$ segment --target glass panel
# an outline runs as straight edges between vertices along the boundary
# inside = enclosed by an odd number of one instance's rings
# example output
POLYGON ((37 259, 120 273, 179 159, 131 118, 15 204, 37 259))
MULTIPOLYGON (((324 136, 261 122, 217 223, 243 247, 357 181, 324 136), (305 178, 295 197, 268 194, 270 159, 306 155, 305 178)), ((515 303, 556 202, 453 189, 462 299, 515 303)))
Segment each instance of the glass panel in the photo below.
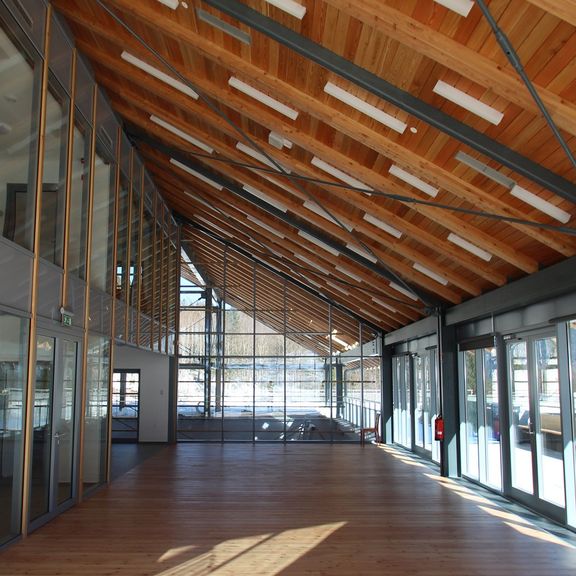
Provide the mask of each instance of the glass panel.
POLYGON ((487 348, 482 351, 484 368, 484 407, 486 455, 486 483, 491 486, 500 490, 502 486, 500 427, 499 386, 498 376, 496 348, 487 348))
POLYGON ((28 321, 17 317, 0 312, 0 510, 0 545, 20 534, 22 458, 24 417, 24 408, 28 330, 28 321))
POLYGON ((65 209, 65 192, 68 133, 69 99, 62 92, 60 88, 50 87, 47 97, 46 110, 46 129, 43 170, 43 183, 40 224, 40 235, 39 256, 61 267, 62 264, 63 238, 65 209))
POLYGON ((464 352, 465 409, 465 425, 466 475, 479 480, 479 457, 478 434, 479 430, 478 413, 478 398, 477 394, 478 386, 478 373, 477 354, 476 350, 468 350, 464 352))
POLYGON ((39 336, 37 340, 36 355, 36 370, 34 390, 33 429, 33 437, 30 494, 30 519, 33 520, 48 512, 50 503, 50 478, 52 439, 52 416, 54 373, 54 352, 55 346, 53 338, 39 336))
POLYGON ((90 282, 92 286, 110 294, 111 286, 113 241, 114 203, 114 171, 110 162, 97 152, 95 161, 92 242, 91 267, 91 275, 90 282))
POLYGON ((527 345, 525 341, 509 344, 508 353, 508 361, 510 365, 510 381, 512 406, 511 431, 511 460, 512 486, 520 490, 530 494, 534 493, 532 463, 532 444, 530 436, 533 431, 530 415, 531 405, 529 390, 528 371, 527 345))
POLYGON ((87 218, 89 210, 89 200, 88 196, 90 175, 90 137, 88 128, 80 121, 80 117, 77 115, 73 143, 69 229, 68 248, 68 272, 85 280, 87 232, 87 218))
POLYGON ((226 334, 224 342, 225 344, 225 355, 236 356, 252 356, 254 352, 254 339, 252 334, 226 334))
POLYGON ((137 442, 139 433, 138 429, 139 417, 139 389, 140 375, 139 371, 115 370, 113 374, 112 409, 112 442, 137 442))
POLYGON ((424 385, 424 357, 417 355, 414 362, 415 380, 414 416, 415 436, 414 441, 416 446, 423 448, 424 446, 424 408, 425 402, 424 385))
POLYGON ((129 183, 122 177, 120 185, 117 229, 117 251, 116 274, 116 298, 123 300, 125 299, 131 272, 128 267, 127 259, 128 253, 128 228, 129 206, 129 183))
POLYGON ((73 57, 72 52, 72 48, 68 40, 68 36, 60 24, 59 17, 54 13, 52 13, 52 20, 51 24, 49 56, 50 61, 49 65, 51 72, 53 72, 68 94, 71 92, 71 79, 72 61, 73 57))
POLYGON ((74 415, 76 380, 77 343, 62 339, 62 388, 60 398, 60 409, 56 415, 55 427, 55 435, 57 439, 58 452, 57 475, 58 481, 57 504, 61 504, 72 497, 73 489, 74 435, 74 415))
POLYGON ((0 154, 0 227, 4 237, 26 248, 31 250, 33 231, 35 197, 34 190, 34 180, 37 137, 38 113, 38 85, 35 79, 34 69, 36 62, 17 45, 15 38, 9 37, 6 30, 16 31, 17 27, 13 25, 0 30, 0 53, 4 56, 0 64, 0 84, 3 96, 0 100, 0 135, 1 139, 0 154))
POLYGON ((572 406, 572 418, 573 424, 572 428, 573 434, 574 459, 575 465, 574 473, 576 478, 576 321, 572 321, 568 323, 569 339, 570 366, 571 384, 572 406))
POLYGON ((537 398, 536 406, 538 411, 536 418, 537 428, 537 436, 539 459, 538 463, 539 491, 539 496, 545 500, 561 506, 565 505, 564 482, 563 447, 560 412, 560 397, 557 342, 555 337, 547 337, 535 341, 536 384, 537 398))
POLYGON ((90 335, 88 340, 86 389, 86 402, 84 436, 84 452, 83 469, 84 489, 88 489, 105 481, 106 476, 108 396, 109 378, 110 346, 108 338, 90 335))
POLYGON ((404 387, 402 392, 405 400, 405 404, 406 408, 404 417, 405 437, 406 442, 405 446, 412 449, 412 426, 411 417, 412 411, 411 388, 411 359, 407 356, 403 358, 403 372, 402 379, 404 387))
POLYGON ((423 417, 424 439, 424 448, 430 452, 432 448, 432 415, 431 411, 432 401, 432 388, 433 380, 431 356, 433 352, 427 352, 424 357, 423 368, 423 384, 424 388, 423 393, 423 417))

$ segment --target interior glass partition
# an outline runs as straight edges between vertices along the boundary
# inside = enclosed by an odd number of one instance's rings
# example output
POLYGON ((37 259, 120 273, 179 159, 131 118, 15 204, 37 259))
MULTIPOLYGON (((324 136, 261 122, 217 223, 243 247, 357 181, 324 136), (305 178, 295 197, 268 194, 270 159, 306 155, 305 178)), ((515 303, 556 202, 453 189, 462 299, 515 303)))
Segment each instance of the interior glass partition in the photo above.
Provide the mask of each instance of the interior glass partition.
POLYGON ((110 355, 110 339, 101 336, 90 335, 88 339, 86 383, 86 403, 84 425, 83 479, 85 491, 104 482, 106 478, 106 465, 108 438, 108 427, 107 423, 110 355))
POLYGON ((24 419, 25 411, 25 386, 27 373, 28 335, 29 321, 0 311, 0 511, 0 546, 20 533, 24 419))

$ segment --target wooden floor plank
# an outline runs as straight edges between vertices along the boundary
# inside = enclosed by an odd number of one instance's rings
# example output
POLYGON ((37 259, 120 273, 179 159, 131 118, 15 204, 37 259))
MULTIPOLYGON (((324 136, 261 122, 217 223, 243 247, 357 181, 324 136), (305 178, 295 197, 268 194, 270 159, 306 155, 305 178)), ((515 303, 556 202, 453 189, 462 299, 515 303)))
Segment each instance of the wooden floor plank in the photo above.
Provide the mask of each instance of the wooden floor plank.
POLYGON ((53 576, 62 575, 100 576, 303 575, 474 575, 573 576, 576 572, 576 549, 569 540, 560 540, 458 483, 439 478, 433 470, 392 449, 358 445, 180 444, 162 450, 80 505, 67 512, 26 539, 0 552, 0 576, 53 576))

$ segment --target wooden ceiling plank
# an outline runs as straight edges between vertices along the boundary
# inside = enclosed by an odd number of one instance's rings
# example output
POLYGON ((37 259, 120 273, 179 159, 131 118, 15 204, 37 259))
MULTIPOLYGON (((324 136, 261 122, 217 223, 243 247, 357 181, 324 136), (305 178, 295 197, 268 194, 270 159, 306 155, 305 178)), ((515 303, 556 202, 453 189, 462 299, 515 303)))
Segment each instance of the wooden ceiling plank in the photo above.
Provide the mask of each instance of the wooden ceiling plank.
POLYGON ((557 17, 567 22, 576 27, 576 0, 527 0, 528 2, 557 17))
MULTIPOLYGON (((371 147, 378 152, 384 154, 412 167, 418 165, 416 172, 426 172, 428 178, 441 186, 450 183, 444 188, 472 202, 477 202, 479 197, 484 206, 498 204, 497 208, 502 208, 513 217, 522 217, 523 213, 494 198, 490 195, 452 175, 411 152, 384 138, 377 132, 357 123, 350 121, 348 117, 334 110, 329 114, 313 99, 299 93, 301 97, 308 101, 315 108, 314 113, 323 120, 356 139, 361 138, 364 143, 369 142, 371 147)), ((533 237, 545 245, 558 251, 567 256, 575 254, 574 244, 570 244, 566 239, 542 230, 520 225, 511 224, 512 226, 520 228, 522 232, 533 237)), ((290 125, 284 123, 284 133, 293 140, 300 137, 298 131, 290 125)), ((520 266, 511 261, 515 265, 528 272, 534 271, 537 267, 534 261, 530 266, 520 266)), ((264 110, 258 108, 256 115, 261 118, 265 116, 264 110)), ((251 106, 244 103, 243 108, 244 114, 251 106)), ((433 218, 424 210, 420 207, 419 211, 433 218)), ((301 147, 306 147, 306 143, 300 142, 301 147)), ((274 119, 274 125, 277 126, 279 121, 274 119)), ((312 142, 312 138, 307 137, 308 143, 312 142)), ((444 213, 443 221, 447 220, 444 213)), ((510 261, 508 257, 504 260, 510 261)))
MULTIPOLYGON (((478 200, 489 209, 508 216, 522 219, 524 214, 507 203, 458 178, 451 173, 385 137, 379 132, 352 120, 347 116, 333 109, 329 109, 315 98, 268 74, 262 74, 262 70, 256 67, 249 62, 208 41, 192 31, 172 20, 164 20, 159 24, 154 10, 140 4, 135 5, 126 0, 111 0, 111 3, 156 29, 160 28, 171 37, 187 43, 202 55, 226 68, 233 68, 240 73, 252 78, 253 84, 278 95, 299 109, 305 111, 352 138, 359 141, 396 162, 408 167, 413 173, 470 202, 478 204, 478 200)), ((519 227, 524 234, 528 235, 565 256, 573 256, 576 252, 576 241, 567 240, 563 235, 555 235, 547 231, 514 223, 508 224, 514 227, 519 227)), ((292 133, 298 132, 296 126, 290 126, 292 133)), ((70 17, 74 19, 74 13, 70 17)))
MULTIPOLYGON (((418 52, 501 96, 509 101, 539 116, 540 111, 521 80, 511 71, 505 70, 497 63, 462 44, 452 39, 398 10, 378 0, 364 0, 357 2, 350 0, 324 0, 329 4, 418 52)), ((576 135, 576 108, 557 94, 541 86, 537 86, 538 93, 558 126, 572 135, 576 135)), ((539 6, 550 12, 562 12, 571 15, 576 23, 576 0, 567 0, 573 4, 572 11, 564 10, 564 3, 557 0, 527 0, 537 5, 549 4, 549 7, 539 6), (550 9, 553 5, 556 10, 550 9)))
MULTIPOLYGON (((377 211, 383 221, 394 221, 396 226, 409 235, 419 240, 424 245, 431 247, 449 257, 459 260, 461 265, 478 274, 497 285, 502 285, 505 281, 504 277, 495 273, 490 267, 466 255, 455 256, 456 249, 442 242, 438 237, 428 234, 420 227, 405 223, 397 218, 395 214, 380 207, 373 201, 359 195, 356 202, 364 208, 366 212, 373 215, 377 211)), ((419 198, 418 194, 409 192, 390 180, 386 179, 379 182, 381 186, 398 193, 413 197, 419 198)), ((334 158, 332 149, 318 144, 314 146, 311 152, 325 156, 329 154, 335 164, 347 159, 343 156, 334 158)), ((482 245, 482 239, 474 228, 469 227, 467 231, 469 240, 482 245)), ((157 127, 149 124, 144 126, 148 131, 156 133, 164 138, 171 138, 168 134, 159 131, 157 127)), ((116 106, 119 112, 133 121, 138 121, 128 109, 116 106)), ((348 193, 342 190, 334 189, 331 194, 344 199, 348 193)), ((444 226, 446 225, 446 216, 442 214, 433 218, 444 226)), ((432 210, 425 207, 418 210, 427 216, 432 210)), ((315 171, 309 168, 307 174, 312 177, 318 176, 315 171)), ((453 217, 451 222, 460 226, 460 219, 453 217)), ((217 140, 208 142, 215 147, 221 146, 217 140)), ((395 242, 391 247, 397 252, 401 249, 395 242)), ((226 123, 220 122, 218 128, 227 129, 226 123)), ((320 227, 325 226, 318 216, 316 222, 320 227)), ((219 166, 216 161, 215 166, 222 171, 226 171, 225 167, 219 166)), ((102 82, 106 85, 113 83, 103 78, 102 82)), ((124 95, 130 96, 130 91, 124 89, 124 95)), ((209 158, 203 158, 204 163, 210 163, 209 158)), ((277 199, 289 204, 285 199, 278 197, 277 199)), ((278 194, 272 192, 267 192, 273 197, 278 194)), ((231 151, 222 150, 230 156, 231 151)), ((433 266, 432 262, 427 259, 428 265, 433 266)), ((209 141, 210 137, 204 136, 204 140, 209 141)), ((287 159, 282 159, 283 164, 287 163, 287 159)), ((409 208, 414 209, 414 205, 410 204, 409 208)), ((335 211, 337 210, 332 204, 331 208, 335 211)), ((532 263, 532 270, 536 265, 532 263)), ((516 265, 516 261, 510 262, 516 265)))

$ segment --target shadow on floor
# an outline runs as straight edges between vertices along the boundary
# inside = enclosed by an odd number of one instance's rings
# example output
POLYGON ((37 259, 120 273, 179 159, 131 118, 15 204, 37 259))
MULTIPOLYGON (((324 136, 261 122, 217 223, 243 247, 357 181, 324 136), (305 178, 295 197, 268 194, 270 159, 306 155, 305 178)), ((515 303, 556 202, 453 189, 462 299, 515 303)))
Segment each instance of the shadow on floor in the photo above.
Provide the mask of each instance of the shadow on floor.
POLYGON ((111 481, 114 481, 152 456, 156 454, 167 446, 163 443, 148 443, 144 444, 136 443, 113 443, 111 451, 111 481))

